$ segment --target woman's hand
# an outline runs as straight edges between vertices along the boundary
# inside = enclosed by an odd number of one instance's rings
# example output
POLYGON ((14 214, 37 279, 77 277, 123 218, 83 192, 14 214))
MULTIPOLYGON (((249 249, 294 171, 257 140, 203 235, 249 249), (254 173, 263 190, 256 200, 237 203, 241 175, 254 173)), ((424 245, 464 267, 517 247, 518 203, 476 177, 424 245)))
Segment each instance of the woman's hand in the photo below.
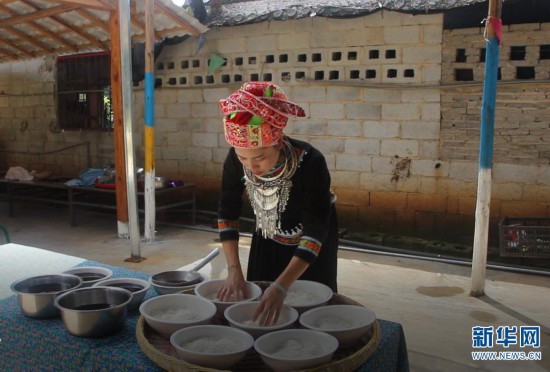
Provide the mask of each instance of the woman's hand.
POLYGON ((225 302, 232 302, 239 301, 248 297, 248 292, 245 279, 240 267, 230 267, 227 278, 223 281, 221 286, 218 292, 217 297, 220 301, 225 302))
POLYGON ((280 314, 286 294, 286 291, 282 285, 272 283, 264 292, 261 298, 259 307, 256 310, 253 315, 253 322, 259 320, 259 324, 262 326, 268 326, 276 324, 279 318, 280 314))

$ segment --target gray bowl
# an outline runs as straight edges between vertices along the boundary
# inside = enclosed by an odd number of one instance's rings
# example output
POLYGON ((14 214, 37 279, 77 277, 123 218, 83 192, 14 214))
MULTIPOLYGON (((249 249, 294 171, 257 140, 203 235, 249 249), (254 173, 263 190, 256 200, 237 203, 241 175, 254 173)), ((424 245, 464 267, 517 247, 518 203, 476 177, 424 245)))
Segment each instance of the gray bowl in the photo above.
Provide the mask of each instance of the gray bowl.
POLYGON ((157 294, 161 295, 178 293, 187 290, 195 288, 196 285, 206 280, 208 280, 208 276, 202 273, 198 273, 201 275, 201 280, 197 283, 189 285, 179 286, 167 286, 159 285, 152 281, 152 277, 149 277, 148 281, 154 289, 157 294))
POLYGON ((88 266, 82 266, 69 269, 63 272, 65 274, 72 274, 81 277, 83 281, 82 287, 89 287, 100 281, 109 279, 113 276, 113 272, 109 269, 104 267, 88 266))
POLYGON ((192 285, 196 284, 204 280, 199 272, 181 271, 167 271, 155 274, 151 278, 152 284, 163 286, 172 287, 180 287, 192 285))
POLYGON ((132 301, 128 305, 128 309, 133 309, 138 307, 143 301, 146 296, 149 289, 151 285, 148 281, 136 278, 131 278, 114 278, 103 280, 99 282, 94 284, 93 287, 101 286, 116 287, 123 288, 128 290, 132 292, 133 296, 132 301))
POLYGON ((57 296, 65 292, 81 287, 83 282, 81 278, 75 275, 69 274, 56 274, 52 275, 44 275, 25 278, 11 283, 11 290, 16 293, 21 311, 27 317, 40 319, 51 318, 59 316, 59 309, 54 305, 54 301, 57 296))
POLYGON ((132 292, 126 289, 113 287, 101 286, 77 289, 63 294, 55 299, 55 305, 60 311, 63 322, 70 334, 81 337, 102 337, 116 332, 124 327, 127 316, 128 305, 132 299, 132 292))

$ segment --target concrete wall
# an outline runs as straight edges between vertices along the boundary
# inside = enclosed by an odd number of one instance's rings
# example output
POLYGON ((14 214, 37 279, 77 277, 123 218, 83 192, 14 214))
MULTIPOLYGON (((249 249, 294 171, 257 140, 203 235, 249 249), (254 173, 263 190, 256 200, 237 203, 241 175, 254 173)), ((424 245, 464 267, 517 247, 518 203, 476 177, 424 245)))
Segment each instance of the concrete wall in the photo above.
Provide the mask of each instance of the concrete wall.
MULTIPOLYGON (((288 135, 309 141, 325 154, 338 198, 338 207, 343 224, 366 230, 378 229, 438 237, 458 241, 472 241, 476 195, 481 87, 441 89, 437 85, 453 82, 456 48, 468 48, 467 55, 484 43, 479 29, 443 32, 441 14, 414 16, 391 12, 379 12, 365 17, 339 20, 319 17, 281 22, 270 22, 227 28, 212 28, 206 35, 206 44, 196 53, 197 39, 191 38, 183 43, 165 48, 156 62, 156 77, 162 80, 162 87, 155 90, 157 175, 191 180, 199 185, 199 197, 203 208, 215 209, 222 164, 228 149, 224 139, 217 101, 248 80, 270 80, 282 86, 290 98, 305 108, 308 117, 301 120, 292 120, 286 130, 288 135), (227 64, 211 75, 206 71, 211 52, 227 58, 227 64)), ((520 122, 530 127, 513 149, 523 149, 523 156, 510 156, 504 144, 515 143, 517 137, 508 130, 514 121, 509 112, 498 117, 509 122, 496 133, 492 233, 496 237, 496 224, 503 215, 550 216, 549 199, 550 170, 548 160, 548 88, 508 86, 499 90, 499 110, 507 96, 510 111, 531 113, 520 122), (532 150, 529 141, 537 142, 538 152, 532 150), (530 103, 519 97, 526 93, 530 103)), ((47 149, 85 141, 92 141, 92 165, 99 166, 112 160, 112 137, 110 133, 57 131, 53 96, 54 80, 50 61, 39 61, 0 66, 0 89, 10 94, 1 95, 0 149, 47 149), (13 96, 12 92, 23 88, 14 76, 16 67, 29 70, 24 75, 39 80, 38 93, 44 102, 39 110, 50 108, 33 118, 32 130, 37 134, 21 133, 20 126, 37 107, 29 102, 26 108, 18 110, 34 94, 25 91, 23 96, 13 96)), ((0 160, 0 169, 17 163, 24 166, 32 162, 58 166, 64 171, 76 172, 82 168, 82 155, 75 155, 68 159, 10 155, 0 160)), ((143 87, 134 89, 134 118, 138 164, 143 160, 143 87)), ((506 29, 511 34, 534 35, 537 29, 506 29)), ((478 83, 483 78, 477 73, 483 64, 469 60, 478 83)), ((537 35, 532 47, 541 42, 537 35)), ((541 73, 536 79, 548 79, 541 73)))
MULTIPOLYGON (((499 50, 500 81, 497 89, 494 140, 494 157, 491 211, 493 226, 504 216, 550 217, 550 86, 550 24, 520 24, 503 27, 503 43, 499 50)), ((458 213, 474 215, 476 194, 482 88, 481 83, 470 87, 441 89, 441 132, 440 136, 441 158, 451 166, 447 186, 455 199, 458 213)), ((483 61, 485 44, 482 28, 445 31, 443 35, 442 82, 443 86, 457 83, 457 70, 471 70, 474 83, 483 81, 485 63, 483 61)))
POLYGON ((21 62, 0 64, 0 169, 6 171, 10 166, 19 165, 29 170, 51 170, 56 177, 77 177, 80 170, 86 169, 89 164, 100 167, 112 161, 113 147, 112 133, 106 132, 72 131, 64 131, 60 129, 56 114, 55 77, 55 58, 50 57, 21 62), (88 156, 88 143, 90 143, 88 156))

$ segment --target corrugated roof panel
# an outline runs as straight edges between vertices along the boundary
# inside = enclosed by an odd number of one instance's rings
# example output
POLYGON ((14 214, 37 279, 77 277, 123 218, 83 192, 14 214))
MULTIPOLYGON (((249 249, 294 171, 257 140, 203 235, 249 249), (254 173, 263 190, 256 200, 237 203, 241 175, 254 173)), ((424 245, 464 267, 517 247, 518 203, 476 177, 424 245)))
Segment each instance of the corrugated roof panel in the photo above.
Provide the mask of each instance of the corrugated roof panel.
MULTIPOLYGON (((4 4, 0 0, 0 63, 13 60, 33 58, 33 55, 59 54, 89 52, 110 48, 109 43, 110 38, 109 27, 110 11, 87 7, 77 3, 73 4, 42 0, 35 0, 31 3, 20 0, 12 0, 4 4), (52 12, 57 8, 64 11, 57 13, 52 12)), ((156 0, 154 22, 156 34, 159 38, 180 36, 205 32, 209 29, 170 0, 156 0)), ((133 0, 131 6, 137 10, 132 17, 132 35, 135 41, 143 42, 145 25, 144 0, 133 0)))
POLYGON ((207 7, 209 13, 208 24, 213 25, 227 26, 271 20, 280 20, 295 19, 314 16, 319 16, 339 18, 352 17, 369 14, 383 9, 411 13, 438 12, 450 9, 467 6, 486 1, 484 0, 258 0, 248 1, 222 0, 220 5, 212 5, 210 1, 207 7))

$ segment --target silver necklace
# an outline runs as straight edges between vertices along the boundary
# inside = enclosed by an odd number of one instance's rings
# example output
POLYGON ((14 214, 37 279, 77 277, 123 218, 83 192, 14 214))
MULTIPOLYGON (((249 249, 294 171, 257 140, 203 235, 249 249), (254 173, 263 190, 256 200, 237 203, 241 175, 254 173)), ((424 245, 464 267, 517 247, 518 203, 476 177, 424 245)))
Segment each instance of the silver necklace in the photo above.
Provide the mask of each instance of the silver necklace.
POLYGON ((277 229, 281 227, 281 221, 280 216, 285 211, 290 194, 292 183, 291 179, 296 171, 298 164, 297 154, 291 144, 287 141, 283 141, 283 154, 285 158, 285 162, 282 170, 276 175, 272 177, 265 177, 257 176, 251 171, 243 167, 247 192, 256 217, 256 231, 261 230, 263 238, 273 238, 277 229))

